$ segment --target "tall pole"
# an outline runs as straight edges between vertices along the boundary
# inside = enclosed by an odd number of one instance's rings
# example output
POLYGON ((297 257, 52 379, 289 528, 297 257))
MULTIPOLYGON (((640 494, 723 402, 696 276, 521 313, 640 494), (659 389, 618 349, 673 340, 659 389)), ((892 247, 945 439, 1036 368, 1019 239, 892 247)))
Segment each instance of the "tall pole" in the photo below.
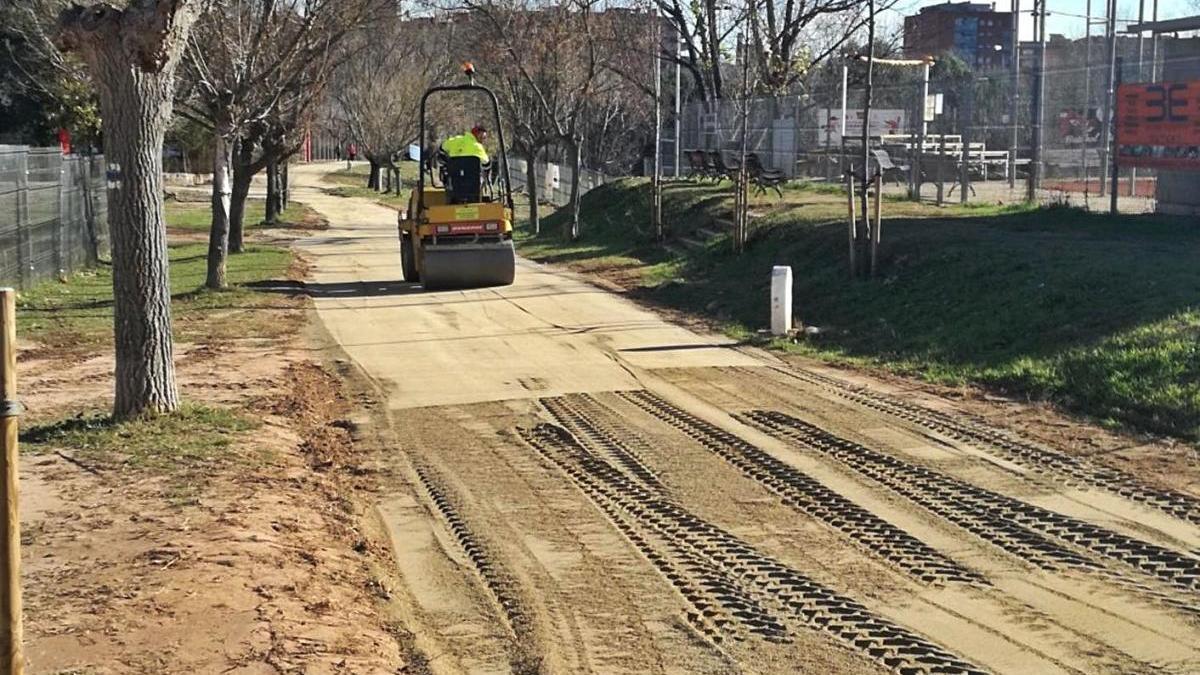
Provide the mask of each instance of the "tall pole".
MULTIPOLYGON (((1151 40, 1151 67, 1149 81, 1158 81, 1158 32, 1153 30, 1151 40)), ((1152 22, 1158 22, 1158 0, 1153 0, 1152 11, 1152 22)))
MULTIPOLYGON (((1137 49, 1137 81, 1146 81, 1143 70, 1144 50, 1144 31, 1139 30, 1138 34, 1137 49)), ((1136 196, 1137 182, 1137 171, 1136 167, 1130 167, 1130 196, 1136 196)), ((1139 0, 1139 25, 1144 24, 1145 20, 1145 0, 1139 0)))
POLYGON ((675 86, 674 113, 675 117, 674 130, 674 177, 678 180, 681 176, 681 71, 680 58, 682 50, 682 34, 680 29, 676 26, 676 51, 674 80, 675 86))
MULTIPOLYGON (((869 168, 870 164, 869 159, 870 117, 872 109, 875 26, 875 0, 868 0, 868 22, 867 65, 863 122, 863 127, 861 136, 862 146, 862 194, 861 198, 863 219, 863 236, 856 237, 860 247, 864 246, 869 241, 870 233, 868 185, 870 180, 869 168)), ((858 255, 860 267, 865 260, 865 255, 858 255)))
POLYGON ((842 168, 842 163, 845 156, 846 144, 846 119, 848 111, 848 64, 843 64, 842 73, 841 104, 840 132, 839 143, 839 153, 838 164, 839 172, 842 168))
POLYGON ((738 41, 738 56, 742 70, 741 122, 740 127, 741 135, 738 177, 735 187, 737 191, 735 202, 735 250, 740 254, 748 237, 748 179, 747 165, 748 145, 748 126, 750 85, 749 84, 749 44, 744 35, 739 32, 738 41))
POLYGON ((1038 191, 1041 187, 1043 155, 1043 131, 1046 49, 1046 0, 1035 0, 1034 10, 1037 46, 1037 64, 1034 75, 1033 97, 1031 114, 1032 120, 1032 153, 1027 193, 1027 200, 1031 202, 1036 201, 1038 191))
MULTIPOLYGON (((1108 40, 1108 72, 1103 109, 1104 113, 1102 147, 1102 154, 1101 193, 1103 196, 1104 184, 1107 178, 1110 157, 1111 131, 1113 123, 1113 104, 1115 100, 1114 86, 1116 77, 1117 50, 1116 25, 1116 0, 1108 0, 1107 11, 1106 32, 1108 40)), ((1115 190, 1117 176, 1112 176, 1112 185, 1115 190)))
POLYGON ((656 239, 661 241, 664 237, 661 208, 661 136, 662 114, 661 87, 661 23, 659 19, 658 4, 654 3, 652 36, 653 60, 654 129, 654 148, 652 190, 652 226, 656 239))
MULTIPOLYGON (((1110 215, 1116 215, 1118 212, 1118 187, 1117 183, 1119 174, 1119 135, 1116 123, 1114 123, 1112 135, 1112 142, 1113 146, 1111 151, 1113 184, 1112 183, 1110 194, 1110 215)), ((1117 57, 1114 71, 1115 75, 1114 89, 1118 88, 1121 80, 1122 64, 1122 57, 1117 57)), ((1115 7, 1116 0, 1113 1, 1115 7)))
POLYGON ((920 100, 918 110, 921 119, 920 132, 917 140, 915 152, 910 163, 911 167, 910 176, 910 185, 912 192, 910 197, 916 201, 920 201, 921 188, 922 184, 921 177, 921 167, 925 142, 927 135, 927 128, 928 124, 925 118, 925 113, 929 96, 929 88, 931 64, 927 57, 923 70, 923 75, 920 100))
POLYGON ((1084 102, 1082 114, 1081 144, 1081 161, 1083 182, 1085 198, 1089 191, 1090 181, 1088 162, 1088 149, 1089 115, 1091 104, 1092 47, 1091 41, 1092 33, 1092 0, 1087 0, 1085 23, 1086 29, 1085 46, 1085 67, 1084 102))
POLYGON ((1020 40, 1019 36, 1020 18, 1020 0, 1012 0, 1012 49, 1011 62, 1012 93, 1010 100, 1010 108, 1009 121, 1012 131, 1009 152, 1009 160, 1008 173, 1010 190, 1015 189, 1016 171, 1016 159, 1019 140, 1019 126, 1018 122, 1020 90, 1020 40))

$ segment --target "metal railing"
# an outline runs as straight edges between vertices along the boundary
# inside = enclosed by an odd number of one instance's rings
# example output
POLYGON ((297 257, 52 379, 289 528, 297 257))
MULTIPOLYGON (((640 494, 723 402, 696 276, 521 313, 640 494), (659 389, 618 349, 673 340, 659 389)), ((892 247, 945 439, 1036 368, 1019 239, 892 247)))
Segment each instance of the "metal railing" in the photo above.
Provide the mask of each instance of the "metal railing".
MULTIPOLYGON (((538 197, 560 207, 569 203, 572 177, 572 170, 568 167, 552 163, 539 162, 536 170, 539 181, 538 186, 538 197)), ((514 190, 527 190, 527 160, 510 157, 508 163, 511 183, 514 190)), ((591 190, 615 179, 600 172, 584 169, 581 174, 580 193, 585 194, 591 190)))

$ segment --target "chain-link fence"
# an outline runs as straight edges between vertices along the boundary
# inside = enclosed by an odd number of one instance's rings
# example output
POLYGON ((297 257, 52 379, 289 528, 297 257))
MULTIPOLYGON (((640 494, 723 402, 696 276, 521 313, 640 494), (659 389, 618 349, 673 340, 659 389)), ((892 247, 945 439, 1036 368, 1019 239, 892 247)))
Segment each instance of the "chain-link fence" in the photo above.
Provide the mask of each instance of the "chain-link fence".
POLYGON ((109 256, 104 161, 103 157, 63 156, 59 148, 36 148, 0 145, 0 284, 25 288, 42 281, 60 277, 109 256))
MULTIPOLYGON (((569 204, 572 178, 573 174, 571 168, 553 163, 539 163, 535 170, 538 180, 538 198, 559 207, 569 204)), ((509 158, 508 163, 511 183, 514 190, 526 191, 528 179, 526 159, 509 158)), ((584 169, 581 174, 580 187, 581 194, 585 194, 591 190, 615 179, 600 172, 584 169)))
MULTIPOLYGON (((902 192, 929 200, 1040 201, 1107 210, 1111 185, 1107 97, 1110 68, 1107 42, 1101 37, 1074 40, 1056 36, 1046 44, 1040 106, 1035 107, 1039 50, 1035 44, 1022 44, 1018 74, 1008 65, 991 69, 934 67, 927 83, 923 65, 877 65, 874 74, 867 154, 871 172, 881 170, 891 192, 902 192)), ((780 170, 790 177, 826 181, 840 180, 847 170, 861 171, 865 89, 860 83, 862 64, 853 63, 845 90, 836 76, 802 95, 693 103, 681 112, 683 172, 716 174, 737 167, 745 136, 745 148, 765 169, 780 170)), ((1166 39, 1152 46, 1149 38, 1122 37, 1117 41, 1118 79, 1126 83, 1200 78, 1200 38, 1166 39)), ((1121 167, 1118 172, 1119 208, 1130 213, 1155 210, 1159 174, 1176 174, 1200 188, 1197 174, 1121 167)))

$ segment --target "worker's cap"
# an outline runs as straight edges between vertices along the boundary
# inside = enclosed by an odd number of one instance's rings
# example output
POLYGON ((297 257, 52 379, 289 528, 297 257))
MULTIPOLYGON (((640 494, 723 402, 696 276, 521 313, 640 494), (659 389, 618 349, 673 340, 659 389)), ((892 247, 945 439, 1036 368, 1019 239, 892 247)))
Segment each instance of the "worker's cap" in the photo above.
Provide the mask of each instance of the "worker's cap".
POLYGON ((471 134, 478 135, 482 133, 488 133, 488 129, 481 124, 477 124, 471 130, 471 134))

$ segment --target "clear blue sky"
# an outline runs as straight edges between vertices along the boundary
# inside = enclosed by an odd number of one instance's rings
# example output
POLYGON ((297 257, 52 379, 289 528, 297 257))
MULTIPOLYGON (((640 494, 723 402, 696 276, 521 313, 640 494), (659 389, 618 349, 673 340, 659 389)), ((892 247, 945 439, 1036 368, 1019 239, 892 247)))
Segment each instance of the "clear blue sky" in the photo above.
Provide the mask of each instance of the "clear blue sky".
MULTIPOLYGON (((1087 12, 1087 0, 1046 0, 1048 10, 1051 14, 1047 29, 1049 33, 1060 33, 1072 37, 1082 37, 1085 33, 1085 16, 1087 12)), ((1159 0, 1159 20, 1200 14, 1200 0, 1159 0)), ((1118 31, 1125 26, 1120 20, 1137 20, 1141 0, 1118 0, 1118 31)), ((901 0, 897 6, 898 14, 893 20, 902 21, 900 15, 916 13, 920 7, 935 4, 943 4, 946 0, 901 0)), ((1020 0, 1023 12, 1021 19, 1022 39, 1031 39, 1032 20, 1028 12, 1032 8, 1033 0, 1020 0)), ((1092 0, 1092 15, 1101 20, 1104 16, 1107 0, 1092 0)), ((1010 0, 996 0, 996 10, 1007 11, 1011 8, 1010 0)), ((1146 21, 1150 20, 1154 0, 1145 0, 1146 21)), ((1102 24, 1093 26, 1093 34, 1103 34, 1104 28, 1102 24)))

